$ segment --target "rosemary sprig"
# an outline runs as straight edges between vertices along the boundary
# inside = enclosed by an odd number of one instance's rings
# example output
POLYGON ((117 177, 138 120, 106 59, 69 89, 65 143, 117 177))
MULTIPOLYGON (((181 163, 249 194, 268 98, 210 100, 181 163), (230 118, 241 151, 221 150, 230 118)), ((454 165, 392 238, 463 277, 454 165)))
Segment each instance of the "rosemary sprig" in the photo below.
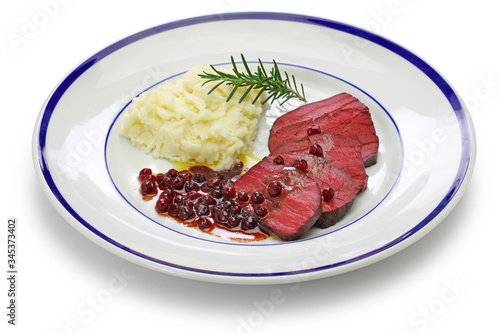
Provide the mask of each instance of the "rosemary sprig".
POLYGON ((208 93, 209 94, 223 84, 232 85, 233 88, 227 98, 226 102, 232 98, 239 87, 248 87, 238 102, 241 103, 253 88, 259 90, 252 103, 253 105, 264 92, 269 93, 263 104, 271 99, 271 104, 278 99, 283 98, 282 104, 292 98, 297 98, 303 102, 307 102, 305 96, 303 85, 301 84, 301 93, 300 93, 294 76, 289 76, 287 72, 284 72, 284 79, 275 60, 273 60, 273 66, 268 75, 261 60, 258 59, 259 65, 256 72, 252 73, 242 53, 241 56, 242 62, 246 72, 239 71, 233 57, 231 56, 232 67, 233 73, 228 73, 218 70, 212 65, 210 65, 214 73, 208 73, 204 71, 203 74, 199 74, 200 77, 207 80, 202 84, 204 85, 210 82, 217 82, 208 93))

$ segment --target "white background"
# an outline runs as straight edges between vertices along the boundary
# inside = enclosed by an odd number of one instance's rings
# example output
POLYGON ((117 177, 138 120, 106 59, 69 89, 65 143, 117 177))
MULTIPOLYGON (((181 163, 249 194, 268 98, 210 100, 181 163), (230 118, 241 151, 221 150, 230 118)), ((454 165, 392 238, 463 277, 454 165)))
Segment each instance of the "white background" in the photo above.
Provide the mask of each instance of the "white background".
POLYGON ((498 216, 498 134, 500 91, 500 52, 498 11, 491 0, 461 1, 401 0, 297 1, 214 0, 180 1, 25 0, 21 1, 3 1, 0 6, 1 44, 1 154, 1 239, 0 328, 9 332, 143 332, 166 331, 201 332, 304 332, 376 332, 393 333, 473 331, 497 331, 500 295, 498 261, 500 250, 500 220, 498 216), (32 130, 39 110, 53 88, 76 65, 105 46, 135 32, 170 21, 189 17, 232 11, 280 11, 318 16, 370 29, 410 49, 438 70, 455 88, 469 106, 476 130, 478 145, 478 156, 474 175, 460 204, 436 229, 412 246, 381 262, 347 274, 297 285, 251 286, 221 285, 192 281, 164 275, 135 265, 110 254, 82 236, 58 215, 44 196, 35 176, 31 155, 32 130), (10 216, 18 218, 18 271, 17 326, 7 325, 7 221, 10 216), (20 44, 12 43, 12 36, 22 36, 25 22, 38 22, 39 27, 20 44), (45 10, 50 12, 47 20, 37 21, 45 10))

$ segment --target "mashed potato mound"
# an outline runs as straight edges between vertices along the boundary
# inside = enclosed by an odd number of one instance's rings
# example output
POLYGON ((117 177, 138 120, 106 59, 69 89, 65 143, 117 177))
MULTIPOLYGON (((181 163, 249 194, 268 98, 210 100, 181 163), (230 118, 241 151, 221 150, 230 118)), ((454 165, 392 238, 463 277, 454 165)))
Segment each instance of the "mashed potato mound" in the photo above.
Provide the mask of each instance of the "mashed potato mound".
POLYGON ((209 95, 207 93, 215 84, 209 83, 202 86, 204 80, 198 76, 199 73, 212 71, 209 66, 200 66, 192 69, 174 83, 166 81, 141 94, 133 100, 129 106, 123 123, 122 132, 125 137, 129 138, 133 145, 143 149, 157 158, 166 158, 173 162, 189 163, 209 166, 216 170, 227 169, 234 165, 240 156, 250 150, 258 128, 259 119, 263 111, 262 103, 265 98, 264 94, 253 104, 251 103, 256 96, 258 91, 254 90, 247 95, 243 102, 239 104, 239 100, 246 88, 239 88, 230 101, 226 102, 227 97, 232 89, 229 85, 223 84, 209 95))

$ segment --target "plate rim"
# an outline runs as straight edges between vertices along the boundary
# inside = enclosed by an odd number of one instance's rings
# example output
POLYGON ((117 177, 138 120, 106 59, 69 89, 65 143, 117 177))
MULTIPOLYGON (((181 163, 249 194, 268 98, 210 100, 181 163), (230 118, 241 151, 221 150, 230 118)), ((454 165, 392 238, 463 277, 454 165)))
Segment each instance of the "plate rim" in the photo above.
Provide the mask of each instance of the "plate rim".
POLYGON ((450 84, 433 67, 416 55, 400 45, 372 32, 347 24, 324 18, 297 14, 274 12, 236 12, 200 16, 173 21, 138 32, 115 42, 95 53, 73 69, 59 82, 50 94, 41 109, 34 127, 32 146, 33 160, 38 178, 49 200, 67 221, 88 238, 111 252, 143 266, 183 277, 214 282, 256 284, 282 283, 289 282, 287 278, 306 280, 334 275, 353 270, 375 262, 387 257, 414 243, 441 222, 447 214, 460 200, 473 172, 476 156, 476 141, 474 127, 466 106, 450 84), (459 167, 452 186, 436 207, 419 223, 412 227, 410 231, 375 249, 349 260, 303 270, 266 273, 219 272, 179 265, 148 256, 117 242, 94 227, 91 223, 84 220, 70 205, 59 191, 52 177, 46 160, 45 151, 48 123, 59 100, 72 83, 78 79, 84 72, 102 59, 125 46, 147 37, 170 30, 188 26, 220 21, 256 19, 296 22, 317 25, 351 34, 371 41, 405 59, 422 72, 439 88, 457 116, 462 140, 462 150, 459 167))

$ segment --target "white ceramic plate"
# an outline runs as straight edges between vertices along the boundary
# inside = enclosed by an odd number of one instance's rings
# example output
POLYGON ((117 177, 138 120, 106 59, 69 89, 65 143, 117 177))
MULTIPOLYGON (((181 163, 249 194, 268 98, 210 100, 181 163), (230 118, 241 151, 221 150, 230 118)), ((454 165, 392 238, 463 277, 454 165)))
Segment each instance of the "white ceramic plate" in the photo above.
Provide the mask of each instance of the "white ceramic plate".
MULTIPOLYGON (((90 57, 66 76, 49 97, 42 109, 34 132, 33 151, 37 174, 49 199, 64 218, 80 232, 106 249, 135 263, 176 276, 215 282, 255 284, 296 282, 326 277, 359 268, 389 256, 416 241, 439 223, 457 204, 470 178, 475 160, 475 139, 472 123, 463 103, 446 80, 423 60, 401 46, 369 32, 340 23, 318 18, 278 13, 234 13, 193 18, 170 23, 140 32, 117 42, 90 57), (332 228, 312 230, 304 239, 286 243, 271 239, 261 242, 246 244, 225 241, 159 216, 139 195, 136 176, 142 167, 150 167, 159 173, 171 167, 166 160, 157 160, 130 145, 120 134, 118 126, 125 107, 134 96, 165 79, 173 80, 194 65, 227 63, 232 55, 238 60, 240 52, 249 60, 275 61, 304 84, 309 102, 347 91, 369 106, 380 141, 378 163, 366 170, 369 175, 368 189, 357 198, 347 216, 332 228)), ((268 131, 273 118, 294 106, 286 103, 283 108, 273 107, 262 120, 255 146, 256 156, 265 156, 268 131)))

